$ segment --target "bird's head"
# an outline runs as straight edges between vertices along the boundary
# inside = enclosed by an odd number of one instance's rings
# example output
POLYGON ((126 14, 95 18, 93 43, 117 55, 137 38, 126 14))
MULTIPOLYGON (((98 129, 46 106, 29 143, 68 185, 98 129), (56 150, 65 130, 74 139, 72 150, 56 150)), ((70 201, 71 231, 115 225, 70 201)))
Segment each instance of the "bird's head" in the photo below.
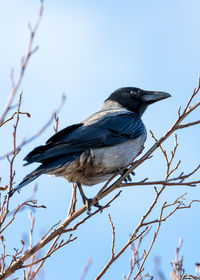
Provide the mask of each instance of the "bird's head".
POLYGON ((117 102, 129 110, 141 116, 147 107, 147 106, 156 102, 167 98, 171 96, 169 93, 157 91, 148 91, 144 90, 134 87, 123 87, 125 88, 120 88, 113 92, 106 101, 109 100, 117 102))

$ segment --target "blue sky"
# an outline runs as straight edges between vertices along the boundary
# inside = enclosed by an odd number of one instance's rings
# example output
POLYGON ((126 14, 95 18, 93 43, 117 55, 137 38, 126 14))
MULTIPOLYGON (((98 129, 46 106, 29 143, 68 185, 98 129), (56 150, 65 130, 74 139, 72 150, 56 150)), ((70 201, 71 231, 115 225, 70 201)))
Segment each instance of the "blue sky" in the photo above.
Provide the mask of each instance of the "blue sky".
MULTIPOLYGON (((178 105, 184 105, 197 84, 200 61, 200 20, 199 16, 200 4, 199 0, 161 1, 157 0, 147 1, 143 0, 121 1, 55 1, 49 0, 44 2, 44 14, 34 44, 39 46, 38 52, 32 57, 20 89, 24 91, 22 109, 31 113, 31 119, 23 118, 18 133, 19 144, 24 136, 28 137, 34 134, 47 120, 59 103, 63 92, 68 97, 60 115, 59 129, 78 122, 97 110, 112 91, 122 86, 135 86, 151 90, 161 90, 171 93, 173 98, 154 105, 148 109, 143 118, 147 130, 152 129, 158 138, 171 126, 177 115, 178 105)), ((77 233, 78 241, 59 251, 47 261, 44 267, 46 279, 62 279, 65 274, 70 279, 79 279, 82 270, 88 258, 92 258, 92 265, 86 279, 93 279, 97 274, 110 256, 111 231, 106 214, 110 213, 116 228, 117 249, 127 240, 133 228, 139 221, 154 197, 153 187, 140 187, 124 190, 120 198, 108 209, 82 226, 77 233)), ((11 85, 9 78, 10 69, 14 68, 17 77, 21 58, 27 45, 29 37, 27 23, 36 21, 40 1, 0 1, 0 30, 1 40, 0 53, 1 97, 0 110, 5 105, 11 85)), ((152 273, 154 269, 154 257, 159 256, 161 260, 161 267, 168 278, 170 270, 170 262, 174 257, 179 238, 183 236, 183 249, 185 269, 189 274, 194 272, 195 264, 199 259, 199 241, 200 229, 198 220, 199 206, 195 204, 192 209, 180 211, 164 224, 155 245, 145 266, 146 271, 152 273)), ((39 236, 59 220, 65 217, 72 187, 62 179, 43 176, 36 181, 39 187, 36 197, 39 203, 47 205, 47 210, 38 209, 35 213, 36 219, 36 232, 34 237, 35 243, 39 236)), ((182 158, 181 170, 188 172, 199 163, 199 126, 178 133, 179 146, 176 160, 182 158)), ((147 177, 154 179, 163 179, 165 166, 161 153, 156 151, 154 158, 136 171, 137 180, 147 177)), ((22 159, 34 147, 43 143, 53 132, 52 125, 42 136, 24 148, 16 161, 15 167, 17 174, 15 180, 18 182, 35 167, 22 167, 22 159)), ((11 249, 29 227, 28 213, 24 212, 16 221, 17 228, 8 230, 7 235, 11 249), (16 236, 9 240, 15 230, 16 236)), ((128 272, 130 252, 129 249, 107 273, 104 279, 122 279, 122 274, 128 272)), ((200 199, 199 190, 187 188, 168 188, 161 198, 161 202, 166 200, 170 201, 187 191, 189 199, 200 199)), ((4 128, 1 140, 1 154, 12 148, 12 132, 4 128)), ((29 197, 34 183, 13 198, 13 207, 29 197)), ((0 165, 2 172, 2 184, 7 184, 8 164, 4 160, 0 165)), ((89 196, 94 195, 99 187, 85 189, 89 196)), ((149 134, 145 149, 152 145, 153 141, 149 134)), ((164 145, 169 151, 172 146, 173 138, 164 145)), ((199 112, 194 112, 190 119, 198 118, 199 112)))

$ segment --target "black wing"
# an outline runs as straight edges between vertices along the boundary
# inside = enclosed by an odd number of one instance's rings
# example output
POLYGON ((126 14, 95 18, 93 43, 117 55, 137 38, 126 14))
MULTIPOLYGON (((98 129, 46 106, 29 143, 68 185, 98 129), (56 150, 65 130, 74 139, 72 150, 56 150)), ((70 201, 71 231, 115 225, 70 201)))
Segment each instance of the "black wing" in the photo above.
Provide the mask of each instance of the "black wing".
POLYGON ((94 123, 90 125, 83 124, 79 124, 68 127, 62 130, 49 139, 44 146, 39 146, 26 156, 25 160, 29 163, 35 162, 39 162, 44 163, 52 159, 57 159, 61 157, 66 158, 77 155, 77 156, 86 150, 111 146, 125 142, 125 141, 137 138, 143 134, 145 129, 144 125, 140 117, 132 113, 118 115, 105 117, 94 123))
POLYGON ((72 132, 79 127, 83 125, 83 123, 80 123, 76 124, 69 126, 64 129, 63 129, 55 134, 46 141, 46 144, 50 144, 53 143, 58 142, 61 140, 59 139, 65 138, 72 132))

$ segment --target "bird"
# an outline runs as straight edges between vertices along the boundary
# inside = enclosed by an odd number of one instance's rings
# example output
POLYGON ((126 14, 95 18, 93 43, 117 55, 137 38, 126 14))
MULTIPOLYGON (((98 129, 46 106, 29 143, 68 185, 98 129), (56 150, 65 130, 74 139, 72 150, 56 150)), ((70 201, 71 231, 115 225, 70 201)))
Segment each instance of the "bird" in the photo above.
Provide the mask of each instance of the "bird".
POLYGON ((71 125, 61 130, 48 139, 45 145, 38 146, 29 153, 24 159, 27 165, 36 162, 40 164, 37 168, 25 177, 22 182, 10 191, 9 196, 11 196, 16 192, 43 174, 46 174, 61 177, 72 183, 76 183, 79 189, 83 202, 87 207, 89 212, 91 208, 90 204, 91 200, 86 197, 81 186, 92 186, 110 179, 116 171, 122 170, 132 162, 142 152, 147 136, 147 130, 141 118, 148 106, 156 102, 172 96, 168 93, 160 91, 149 91, 134 87, 122 87, 111 93, 98 111, 79 123, 71 125))

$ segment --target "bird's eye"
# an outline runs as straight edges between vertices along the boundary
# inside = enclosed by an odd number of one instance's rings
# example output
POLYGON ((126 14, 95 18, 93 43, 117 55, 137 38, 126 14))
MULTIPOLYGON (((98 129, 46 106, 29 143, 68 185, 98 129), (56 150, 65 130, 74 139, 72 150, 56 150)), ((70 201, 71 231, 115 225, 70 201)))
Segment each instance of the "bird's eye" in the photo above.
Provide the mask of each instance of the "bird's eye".
POLYGON ((140 94, 140 90, 136 90, 138 91, 130 91, 130 94, 136 96, 134 97, 138 97, 140 94))

